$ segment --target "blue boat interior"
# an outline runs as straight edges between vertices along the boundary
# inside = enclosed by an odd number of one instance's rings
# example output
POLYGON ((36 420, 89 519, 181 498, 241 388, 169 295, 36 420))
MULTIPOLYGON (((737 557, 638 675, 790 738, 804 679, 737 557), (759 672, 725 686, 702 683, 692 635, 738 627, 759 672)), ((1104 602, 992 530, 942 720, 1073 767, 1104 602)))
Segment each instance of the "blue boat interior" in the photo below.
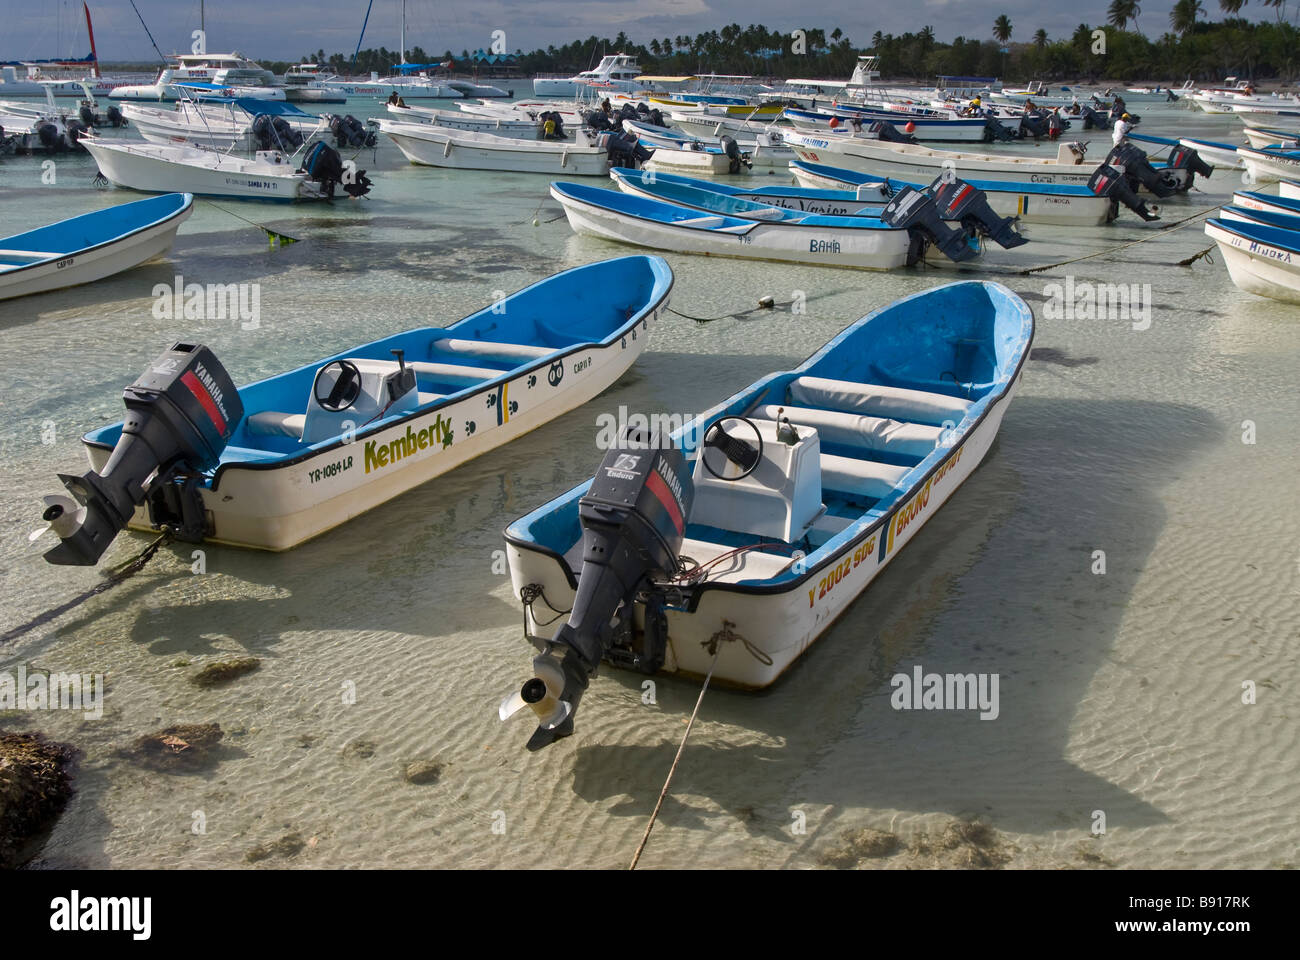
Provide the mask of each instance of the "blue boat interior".
POLYGON ((1300 215, 1258 210, 1233 205, 1229 205, 1222 208, 1222 212, 1235 214, 1235 217, 1227 218, 1225 222, 1232 223, 1240 218, 1244 218, 1250 222, 1293 231, 1300 231, 1300 215))
MULTIPOLYGON (((707 191, 742 200, 767 197, 775 199, 799 199, 843 203, 864 203, 863 211, 878 211, 885 201, 860 200, 855 190, 828 190, 781 185, 754 187, 739 187, 655 170, 653 179, 660 184, 677 184, 707 191)), ((646 181, 646 174, 637 169, 616 167, 611 169, 611 177, 639 185, 646 181)))
POLYGON ((60 258, 119 239, 124 236, 169 219, 193 203, 191 194, 172 193, 121 204, 68 219, 33 230, 0 239, 0 272, 60 258))
MULTIPOLYGON (((703 564, 745 549, 748 562, 719 568, 711 578, 732 583, 788 583, 802 575, 790 567, 797 550, 805 554, 808 568, 837 553, 858 534, 905 502, 1013 383, 1033 338, 1033 314, 1020 298, 996 283, 971 281, 951 284, 908 297, 856 321, 795 370, 771 374, 670 434, 687 453, 696 485, 696 497, 686 529, 682 552, 703 564), (746 417, 765 438, 762 468, 770 457, 784 457, 781 441, 771 442, 781 418, 788 418, 803 442, 816 438, 819 508, 810 525, 795 525, 789 538, 770 535, 769 524, 782 507, 773 500, 787 478, 780 469, 769 473, 773 487, 748 510, 743 503, 729 503, 723 510, 701 498, 700 481, 709 482, 700 465, 700 442, 712 424, 725 417, 746 417)), ((588 480, 516 521, 506 531, 511 541, 562 555, 576 576, 581 564, 581 530, 577 506, 590 485, 588 480)), ((752 438, 753 431, 728 420, 727 431, 737 438, 752 438)), ((752 496, 736 486, 734 497, 752 496)))
POLYGON ((1215 218, 1207 221, 1207 223, 1237 234, 1246 239, 1271 246, 1294 253, 1300 254, 1300 232, 1290 229, 1267 225, 1233 220, 1224 220, 1215 218))
MULTIPOLYGON (((238 389, 245 412, 215 468, 230 463, 275 463, 335 444, 349 430, 359 439, 417 414, 421 415, 509 379, 532 367, 548 366, 561 355, 577 347, 616 342, 660 302, 672 286, 672 273, 664 260, 653 256, 628 256, 577 267, 538 282, 447 327, 428 327, 398 333, 238 389), (393 350, 405 351, 401 362, 415 373, 415 386, 393 399, 387 384, 401 369, 393 350), (357 375, 348 373, 339 361, 353 365, 357 375), (337 410, 340 396, 352 402, 337 410)), ((87 433, 86 441, 113 447, 121 434, 121 422, 87 433)))
MULTIPOLYGON (((1034 183, 1023 181, 995 181, 962 178, 964 182, 987 193, 1000 192, 1047 195, 1091 197, 1095 195, 1083 185, 1034 183)), ((795 160, 790 165, 816 176, 838 181, 848 186, 856 187, 865 184, 881 182, 882 178, 834 166, 795 160)), ((909 186, 919 190, 928 188, 928 184, 914 183, 893 178, 883 178, 893 193, 909 186)))

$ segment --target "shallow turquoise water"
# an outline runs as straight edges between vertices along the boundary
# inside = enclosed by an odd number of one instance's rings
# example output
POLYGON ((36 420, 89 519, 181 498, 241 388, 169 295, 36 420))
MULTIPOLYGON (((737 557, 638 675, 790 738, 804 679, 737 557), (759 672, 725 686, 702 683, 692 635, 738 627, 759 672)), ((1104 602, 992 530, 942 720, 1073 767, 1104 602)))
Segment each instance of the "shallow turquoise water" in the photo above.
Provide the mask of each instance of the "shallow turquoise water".
MULTIPOLYGON (((640 678, 604 671, 585 701, 578 735, 539 756, 523 752, 527 723, 499 724, 495 705, 525 674, 531 653, 519 636, 520 612, 495 557, 506 523, 591 473, 597 415, 619 410, 694 414, 772 370, 795 364, 849 322, 896 298, 961 276, 1001 279, 1036 308, 1038 348, 990 458, 840 623, 768 693, 710 692, 643 864, 650 866, 814 866, 842 831, 871 825, 909 838, 960 815, 986 816, 1026 866, 1079 864, 1081 842, 1119 866, 1253 866, 1294 858, 1300 753, 1286 693, 1300 678, 1295 649, 1300 595, 1295 467, 1300 310, 1237 291, 1218 260, 1172 265, 1210 244, 1198 226, 1034 277, 1014 271, 1113 248, 1154 232, 1127 214, 1114 226, 1076 231, 1026 225, 1032 243, 1012 253, 994 249, 978 267, 879 274, 673 255, 675 309, 708 318, 806 294, 808 313, 762 312, 703 325, 671 317, 631 373, 590 405, 283 556, 208 547, 205 575, 191 575, 191 547, 169 547, 136 579, 0 651, 0 671, 19 665, 110 675, 103 720, 58 713, 0 715, 0 729, 41 729, 84 750, 77 795, 42 854, 46 866, 242 866, 248 849, 293 832, 313 842, 279 866, 624 865, 636 846, 698 691, 693 683, 661 677, 655 706, 641 704, 640 678), (1000 720, 889 710, 889 676, 919 663, 930 669, 1001 673, 1000 720), (116 753, 137 736, 171 723, 210 721, 227 731, 221 763, 197 775, 151 774, 116 753), (1153 321, 1047 319, 1043 300, 1064 278, 1152 285, 1153 321), (186 680, 204 661, 248 653, 263 659, 261 670, 221 689, 201 691, 186 680), (426 757, 445 765, 436 785, 406 784, 402 765, 426 757), (1109 811, 1107 835, 1090 840, 1093 810, 1109 811), (1241 680, 1260 683, 1258 704, 1239 703, 1241 680), (1094 550, 1107 551, 1106 575, 1091 574, 1094 550), (206 834, 191 832, 194 811, 204 811, 206 834)), ((376 181, 370 199, 304 207, 200 201, 167 259, 86 287, 0 304, 0 623, 5 629, 97 583, 98 572, 47 566, 27 539, 57 473, 84 470, 79 434, 121 417, 120 390, 176 338, 207 342, 240 384, 407 327, 453 320, 554 271, 629 250, 572 234, 539 178, 411 167, 388 142, 357 158, 376 181), (155 319, 152 288, 183 281, 261 284, 261 327, 155 319), (301 239, 277 249, 242 216, 301 239)), ((92 186, 92 160, 59 158, 56 184, 41 184, 39 158, 7 158, 0 166, 0 236, 135 196, 92 186)), ((1143 108, 1143 131, 1229 139, 1238 122, 1174 107, 1143 108)), ((1225 201, 1240 175, 1219 171, 1201 191, 1166 204, 1166 223, 1225 201)), ((147 541, 129 533, 106 559, 126 560, 147 541)))

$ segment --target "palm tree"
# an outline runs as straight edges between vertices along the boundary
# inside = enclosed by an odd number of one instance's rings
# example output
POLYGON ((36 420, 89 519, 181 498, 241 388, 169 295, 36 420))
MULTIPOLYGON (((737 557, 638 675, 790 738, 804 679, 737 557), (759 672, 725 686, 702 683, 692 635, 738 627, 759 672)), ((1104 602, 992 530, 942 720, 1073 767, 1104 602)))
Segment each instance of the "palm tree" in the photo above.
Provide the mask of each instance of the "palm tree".
POLYGON ((1195 26, 1197 15, 1204 12, 1201 0, 1177 0, 1170 14, 1170 23, 1174 30, 1181 35, 1191 32, 1195 26))
POLYGON ((1003 14, 996 17, 993 27, 993 35, 998 42, 1004 44, 1008 42, 1012 35, 1013 26, 1007 15, 1003 14))
POLYGON ((1240 10, 1249 0, 1219 0, 1219 6, 1225 12, 1231 14, 1237 14, 1240 10))
POLYGON ((1108 22, 1123 31, 1129 21, 1133 21, 1136 28, 1136 18, 1141 12, 1139 3, 1134 0, 1112 0, 1108 9, 1108 22))
POLYGON ((1039 27, 1034 36, 1034 44, 1040 50, 1046 47, 1049 41, 1049 39, 1045 29, 1039 27))
POLYGON ((1288 0, 1262 0, 1265 6, 1273 7, 1277 11, 1276 16, 1279 23, 1285 18, 1285 11, 1288 0))

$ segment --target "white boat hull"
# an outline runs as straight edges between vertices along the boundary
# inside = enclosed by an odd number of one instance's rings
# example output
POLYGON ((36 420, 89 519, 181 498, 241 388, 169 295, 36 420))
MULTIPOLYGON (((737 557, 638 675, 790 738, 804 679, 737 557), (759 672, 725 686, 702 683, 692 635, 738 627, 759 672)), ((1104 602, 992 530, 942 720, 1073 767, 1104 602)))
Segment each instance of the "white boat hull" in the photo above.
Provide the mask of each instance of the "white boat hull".
POLYGON ((593 146, 583 146, 570 142, 530 141, 438 127, 432 124, 412 124, 380 120, 380 129, 391 138, 398 148, 412 163, 455 169, 539 173, 568 176, 605 176, 608 172, 607 151, 593 146))
POLYGON ((1295 149, 1300 143, 1300 134, 1296 134, 1290 138, 1280 137, 1275 134, 1267 132, 1261 129, 1253 128, 1248 126, 1243 130, 1251 148, 1262 149, 1280 144, 1285 145, 1290 149, 1295 149))
POLYGON ((1216 241, 1232 280, 1238 288, 1256 295, 1284 302, 1300 304, 1300 255, 1284 249, 1242 237, 1222 229, 1208 222, 1204 228, 1207 235, 1216 241))
POLYGON ((1291 178, 1300 177, 1300 155, 1288 157, 1243 147, 1238 152, 1250 176, 1257 182, 1268 182, 1291 178))
POLYGON ((94 248, 76 252, 58 260, 16 271, 0 269, 0 300, 4 300, 78 285, 102 279, 132 268, 167 253, 173 244, 178 228, 192 214, 192 203, 171 219, 94 248))
POLYGON ((1095 169, 1095 164, 1062 163, 1038 158, 934 150, 923 146, 904 144, 892 144, 855 138, 839 140, 792 134, 785 134, 785 142, 803 161, 840 167, 884 177, 893 177, 910 181, 921 179, 928 183, 948 169, 957 177, 964 179, 1075 185, 1086 185, 1095 169))
POLYGON ((564 208, 571 227, 576 233, 657 250, 874 270, 896 269, 906 265, 910 238, 906 230, 843 229, 758 222, 744 233, 717 232, 634 217, 573 199, 553 190, 552 195, 564 208))
MULTIPOLYGON (((713 678, 739 688, 757 689, 769 686, 810 647, 870 584, 982 462, 996 436, 1008 406, 1019 385, 1019 378, 938 467, 928 482, 883 519, 866 541, 853 540, 826 564, 827 575, 780 594, 730 591, 723 587, 705 592, 693 613, 667 608, 668 646, 663 672, 704 676, 712 663, 710 639, 727 625, 747 643, 721 643, 713 678), (903 532, 894 533, 898 516, 909 516, 903 532), (769 662, 761 662, 748 648, 760 650, 769 662)), ((521 549, 507 539, 507 555, 515 596, 527 584, 540 584, 549 603, 562 610, 572 607, 575 594, 559 561, 538 551, 521 549)), ((548 625, 528 617, 528 633, 549 640, 565 621, 563 616, 548 625)), ((644 629, 642 607, 637 606, 637 630, 644 629)))
MULTIPOLYGON (((502 386, 495 385, 419 415, 369 437, 280 466, 255 469, 236 464, 225 466, 214 490, 201 490, 212 524, 211 542, 276 551, 292 548, 524 434, 592 400, 619 379, 640 355, 669 300, 667 295, 630 336, 605 346, 583 347, 550 363, 563 369, 553 389, 529 389, 528 380, 538 374, 525 371, 502 386), (433 428, 440 423, 451 428, 454 438, 448 446, 432 443, 401 458, 397 463, 380 464, 375 453, 409 434, 433 428), (484 411, 502 410, 503 422, 494 424, 484 411), (491 408, 485 405, 486 395, 497 397, 491 408)), ((87 453, 93 470, 102 469, 112 451, 87 443, 87 453)), ((139 530, 151 530, 145 507, 135 512, 130 525, 139 530)))
POLYGON ((151 193, 187 192, 198 195, 278 200, 293 200, 319 197, 316 185, 307 181, 304 174, 293 174, 294 165, 286 162, 282 176, 243 159, 188 147, 153 145, 132 145, 129 150, 120 145, 86 139, 82 141, 95 159, 102 174, 116 185, 151 193))
POLYGON ((1300 182, 1293 180, 1283 180, 1279 182, 1279 196, 1295 199, 1300 199, 1300 182))
POLYGON ((422 107, 405 107, 389 104, 387 110, 393 120, 400 122, 428 123, 452 129, 473 131, 528 140, 538 140, 538 123, 528 119, 508 119, 504 117, 494 117, 479 116, 469 113, 422 107))

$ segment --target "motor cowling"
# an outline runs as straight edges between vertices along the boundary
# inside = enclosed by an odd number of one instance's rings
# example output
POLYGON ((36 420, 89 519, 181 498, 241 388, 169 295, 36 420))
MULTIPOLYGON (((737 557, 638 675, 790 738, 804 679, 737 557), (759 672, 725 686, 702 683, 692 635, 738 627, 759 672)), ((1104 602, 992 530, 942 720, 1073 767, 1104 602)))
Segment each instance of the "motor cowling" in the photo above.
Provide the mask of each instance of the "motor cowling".
POLYGON ((55 125, 47 122, 39 124, 36 131, 38 140, 43 148, 48 152, 58 151, 65 148, 65 141, 55 125))
POLYGON ((1088 188, 1097 196, 1110 198, 1112 202, 1111 220, 1120 202, 1136 213, 1145 221, 1152 221, 1161 219, 1155 209, 1149 209, 1145 201, 1138 196, 1123 171, 1107 163, 1102 163, 1089 179, 1088 188))
POLYGON ((116 128, 127 126, 127 120, 116 105, 110 104, 106 109, 106 115, 109 125, 116 128))
MULTIPOLYGON (((147 370, 123 392, 127 413, 119 440, 103 468, 80 476, 58 475, 72 496, 46 496, 44 518, 62 541, 44 554, 48 563, 64 565, 94 565, 118 533, 126 526, 136 507, 148 500, 175 500, 175 493, 166 488, 178 486, 182 476, 193 476, 214 468, 243 415, 242 401, 232 380, 212 352, 204 345, 179 342, 152 362, 147 370)), ((201 528, 205 521, 201 510, 189 520, 201 528)))
POLYGON ((870 132, 875 133, 878 139, 885 142, 906 143, 915 144, 919 142, 915 136, 899 131, 894 124, 886 120, 876 120, 869 127, 870 132))
POLYGON ((905 185, 881 210, 880 219, 891 227, 908 230, 914 240, 913 253, 909 255, 908 266, 919 260, 926 242, 936 246, 948 257, 957 262, 975 259, 979 254, 978 247, 972 245, 965 229, 951 226, 945 223, 933 195, 905 185))
POLYGON ((78 114, 85 127, 92 127, 97 125, 98 119, 92 109, 87 105, 83 104, 79 109, 78 114))
POLYGON ((991 239, 1004 248, 1013 248, 1024 244, 1028 240, 1015 229, 1018 217, 999 217, 990 206, 985 192, 960 179, 946 180, 940 176, 929 186, 943 221, 959 222, 968 229, 991 239))
POLYGON ((721 148, 729 160, 729 172, 733 174, 738 173, 742 165, 748 169, 753 168, 748 158, 741 150, 736 140, 728 135, 723 135, 720 139, 721 148))
POLYGON ((329 199, 333 199, 335 187, 341 185, 345 193, 355 198, 368 194, 372 183, 364 170, 349 171, 344 165, 338 152, 322 141, 317 141, 304 156, 302 170, 314 181, 320 184, 322 193, 329 199))
MULTIPOLYGON (((1203 160, 1195 149, 1179 144, 1170 153, 1167 165, 1170 170, 1188 170, 1193 174, 1208 178, 1214 172, 1214 167, 1203 160)), ((1192 179, 1190 176, 1185 189, 1190 188, 1192 179)))
POLYGON ((1123 142, 1111 149, 1103 164, 1122 171, 1130 181, 1130 187, 1135 193, 1138 183, 1160 198, 1165 198, 1176 192, 1177 188, 1170 180, 1152 167, 1143 151, 1132 143, 1123 142))
POLYGON ((590 680, 617 636, 631 625, 638 593, 655 581, 675 575, 682 565, 679 556, 695 491, 684 453, 670 439, 629 427, 618 446, 607 453, 577 509, 583 534, 582 561, 575 598, 567 621, 543 647, 533 663, 535 676, 502 703, 498 713, 503 720, 526 705, 538 716, 539 725, 527 744, 529 750, 539 749, 573 732, 575 711, 590 680))
POLYGON ((77 119, 70 118, 65 121, 65 134, 68 146, 73 149, 85 149, 80 144, 80 139, 88 132, 86 126, 77 119))

